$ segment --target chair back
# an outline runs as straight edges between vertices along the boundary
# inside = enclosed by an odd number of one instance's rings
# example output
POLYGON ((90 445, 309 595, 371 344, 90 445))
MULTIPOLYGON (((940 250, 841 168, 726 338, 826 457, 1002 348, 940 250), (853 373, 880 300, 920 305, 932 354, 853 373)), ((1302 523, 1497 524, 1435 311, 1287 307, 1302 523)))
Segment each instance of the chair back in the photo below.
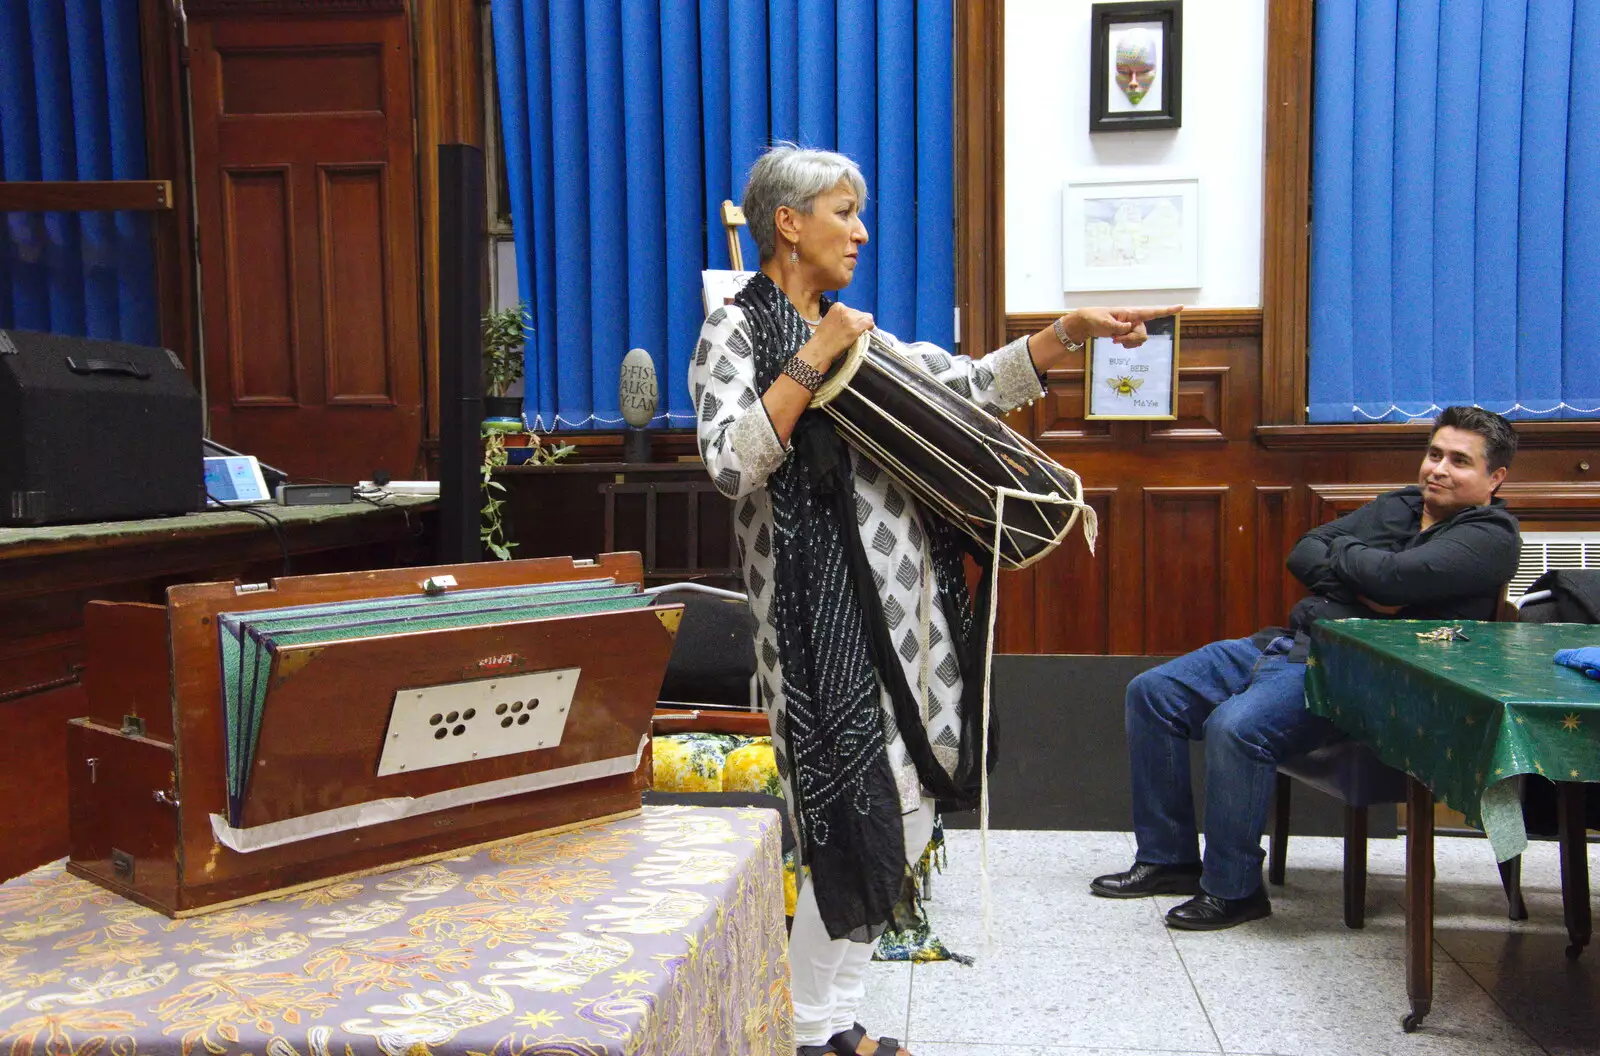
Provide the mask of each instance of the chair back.
POLYGON ((754 687, 756 671, 755 645, 756 620, 746 600, 714 595, 688 587, 661 590, 656 597, 663 604, 681 603, 685 606, 658 700, 666 704, 706 705, 758 710, 754 687))
POLYGON ((646 585, 692 580, 731 590, 743 590, 733 519, 733 505, 708 478, 684 480, 617 480, 597 486, 604 500, 604 553, 638 548, 642 555, 646 585))

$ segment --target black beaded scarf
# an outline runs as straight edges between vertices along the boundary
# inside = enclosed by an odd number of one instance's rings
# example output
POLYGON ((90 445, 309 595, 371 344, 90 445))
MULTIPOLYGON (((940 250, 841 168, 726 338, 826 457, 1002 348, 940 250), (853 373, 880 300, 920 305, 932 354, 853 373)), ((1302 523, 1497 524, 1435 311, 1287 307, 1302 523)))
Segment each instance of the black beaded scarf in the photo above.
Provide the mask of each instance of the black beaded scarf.
MULTIPOLYGON (((810 871, 820 913, 831 937, 866 941, 880 934, 903 896, 908 872, 900 803, 889 759, 879 684, 889 689, 897 725, 926 792, 940 799, 940 810, 971 809, 978 795, 983 642, 977 636, 962 563, 966 536, 937 518, 925 518, 937 589, 964 679, 959 762, 953 776, 933 756, 919 708, 893 646, 876 584, 858 531, 850 450, 824 414, 806 411, 792 435, 793 454, 768 478, 775 532, 773 613, 787 707, 777 765, 788 772, 801 854, 810 871)), ((791 301, 766 274, 758 273, 733 301, 743 310, 753 339, 758 392, 767 390, 811 333, 791 301)), ((978 611, 987 611, 988 578, 981 583, 978 611)))

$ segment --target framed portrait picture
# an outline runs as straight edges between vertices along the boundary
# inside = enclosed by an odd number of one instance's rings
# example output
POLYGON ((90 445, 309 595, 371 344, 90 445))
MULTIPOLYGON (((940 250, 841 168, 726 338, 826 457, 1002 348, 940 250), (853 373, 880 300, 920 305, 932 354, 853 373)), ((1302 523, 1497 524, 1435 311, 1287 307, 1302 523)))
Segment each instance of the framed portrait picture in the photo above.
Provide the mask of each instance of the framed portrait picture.
POLYGON ((1151 0, 1147 2, 1099 3, 1092 5, 1091 31, 1089 131, 1094 132, 1173 129, 1181 127, 1182 50, 1181 45, 1181 0, 1151 0))
POLYGON ((1097 419, 1169 420, 1176 419, 1179 357, 1179 316, 1167 316, 1146 322, 1149 339, 1136 349, 1124 348, 1109 338, 1096 338, 1085 355, 1085 418, 1097 419))
POLYGON ((1063 285, 1066 292, 1183 289, 1201 286, 1200 263, 1199 186, 1195 178, 1171 178, 1154 180, 1069 182, 1063 191, 1063 285))

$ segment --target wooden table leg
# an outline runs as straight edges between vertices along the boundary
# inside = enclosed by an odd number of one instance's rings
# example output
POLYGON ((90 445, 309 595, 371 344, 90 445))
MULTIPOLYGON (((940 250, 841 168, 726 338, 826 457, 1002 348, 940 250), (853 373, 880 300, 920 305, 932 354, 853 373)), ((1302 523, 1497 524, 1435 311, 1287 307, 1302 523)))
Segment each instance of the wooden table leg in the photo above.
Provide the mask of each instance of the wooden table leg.
POLYGON ((1351 929, 1363 929, 1368 865, 1368 808, 1345 806, 1344 811, 1344 845, 1343 888, 1345 923, 1351 929))
POLYGON ((1406 821, 1407 829, 1406 864, 1406 928, 1407 948, 1406 961, 1407 989, 1411 1010, 1402 1020, 1402 1029, 1408 1033, 1417 1030, 1431 1009, 1433 974, 1434 850, 1434 796, 1428 787, 1413 777, 1408 782, 1406 821))
POLYGON ((1569 959, 1577 959, 1591 938, 1591 912, 1589 886, 1585 785, 1579 782, 1558 782, 1558 816, 1564 917, 1570 941, 1565 953, 1569 959))

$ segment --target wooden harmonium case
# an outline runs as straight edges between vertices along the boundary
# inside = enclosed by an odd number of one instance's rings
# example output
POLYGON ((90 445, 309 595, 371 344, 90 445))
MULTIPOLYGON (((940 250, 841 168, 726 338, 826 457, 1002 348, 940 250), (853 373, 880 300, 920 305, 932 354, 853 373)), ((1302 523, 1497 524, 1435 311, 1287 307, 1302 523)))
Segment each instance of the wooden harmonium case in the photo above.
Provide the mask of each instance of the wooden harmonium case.
POLYGON ((639 554, 610 554, 593 561, 545 559, 276 579, 271 585, 205 584, 170 587, 166 605, 93 602, 86 609, 88 715, 69 725, 70 871, 173 916, 189 915, 523 834, 635 814, 647 783, 649 726, 682 606, 658 606, 643 592, 639 554))

